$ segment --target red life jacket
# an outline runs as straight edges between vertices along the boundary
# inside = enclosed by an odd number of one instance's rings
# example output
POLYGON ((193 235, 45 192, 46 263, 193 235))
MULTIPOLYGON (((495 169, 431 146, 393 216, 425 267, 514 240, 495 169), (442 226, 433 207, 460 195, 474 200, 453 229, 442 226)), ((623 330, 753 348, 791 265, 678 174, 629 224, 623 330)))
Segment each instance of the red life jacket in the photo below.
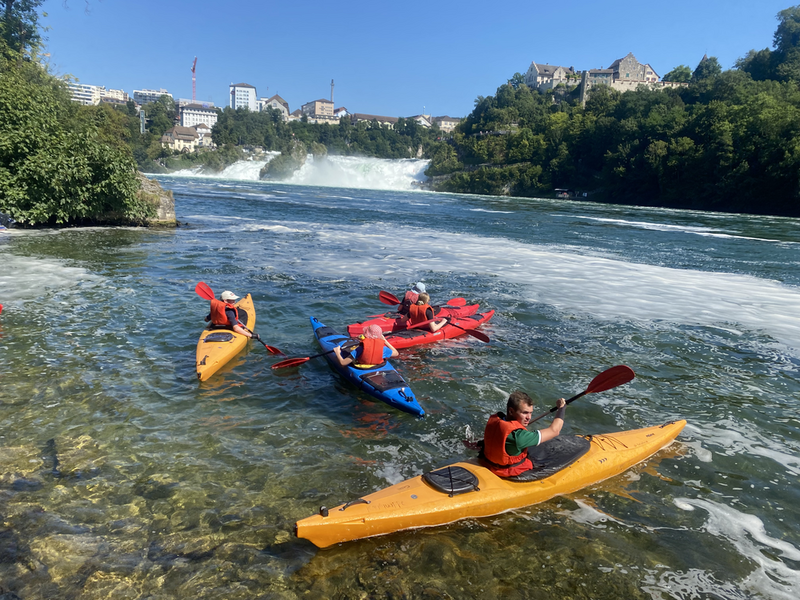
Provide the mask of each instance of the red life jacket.
POLYGON ((428 320, 427 314, 427 310, 432 308, 429 304, 421 305, 415 304, 409 307, 409 322, 413 325, 428 320))
POLYGON ((384 342, 380 339, 365 338, 361 341, 362 349, 357 359, 357 365, 376 365, 384 362, 383 354, 384 342))
POLYGON ((484 430, 484 446, 480 458, 483 465, 500 477, 511 477, 522 473, 534 467, 527 456, 527 449, 523 450, 521 454, 517 456, 508 455, 504 447, 508 436, 514 431, 526 428, 517 421, 507 421, 498 413, 490 417, 484 430))
POLYGON ((211 306, 211 320, 212 326, 230 328, 230 324, 226 312, 226 308, 233 309, 237 325, 239 321, 238 316, 238 309, 233 305, 229 305, 225 302, 215 299, 210 300, 211 306))

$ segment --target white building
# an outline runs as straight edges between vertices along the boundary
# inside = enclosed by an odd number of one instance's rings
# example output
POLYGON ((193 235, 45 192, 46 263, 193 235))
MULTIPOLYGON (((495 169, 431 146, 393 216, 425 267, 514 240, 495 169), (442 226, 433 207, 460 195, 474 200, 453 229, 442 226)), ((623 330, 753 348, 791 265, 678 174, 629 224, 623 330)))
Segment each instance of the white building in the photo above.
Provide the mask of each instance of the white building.
POLYGON ((145 89, 133 91, 133 98, 136 103, 142 105, 157 101, 160 97, 165 95, 172 99, 172 94, 165 89, 161 88, 160 90, 153 90, 145 89))
POLYGON ((532 62, 527 71, 524 77, 524 81, 527 86, 533 89, 538 89, 542 91, 555 88, 558 84, 563 84, 568 87, 574 87, 580 84, 580 77, 573 67, 567 67, 536 63, 532 62))
POLYGON ((234 109, 242 108, 246 108, 253 112, 258 110, 256 94, 256 87, 245 83, 230 84, 230 102, 229 106, 234 109))
POLYGON ((432 118, 433 123, 437 123, 441 131, 448 133, 454 130, 456 126, 460 123, 461 119, 459 118, 454 118, 447 116, 440 116, 432 118))
POLYGON ((200 104, 189 104, 180 108, 180 125, 183 127, 193 127, 200 124, 204 124, 212 128, 217 121, 218 115, 216 108, 204 106, 200 104))
POLYGON ((278 95, 275 95, 270 98, 260 98, 257 102, 259 111, 262 112, 269 108, 277 110, 281 112, 283 116, 283 120, 285 121, 289 120, 290 112, 288 102, 278 95))
POLYGON ((105 87, 71 82, 67 82, 67 84, 72 96, 72 100, 84 105, 95 105, 99 104, 101 98, 107 93, 105 87))

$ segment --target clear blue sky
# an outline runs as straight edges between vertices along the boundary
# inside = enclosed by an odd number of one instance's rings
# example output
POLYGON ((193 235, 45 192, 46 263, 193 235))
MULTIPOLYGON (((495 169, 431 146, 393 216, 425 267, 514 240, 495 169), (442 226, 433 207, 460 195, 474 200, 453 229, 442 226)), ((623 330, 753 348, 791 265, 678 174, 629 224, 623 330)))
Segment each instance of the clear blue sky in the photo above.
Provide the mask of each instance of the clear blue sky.
POLYGON ((779 11, 794 5, 788 0, 621 0, 501 1, 447 0, 391 2, 352 0, 341 2, 310 0, 303 2, 176 0, 66 0, 46 0, 47 49, 55 75, 71 74, 84 83, 125 90, 165 88, 176 97, 191 98, 191 64, 197 55, 197 99, 227 105, 229 84, 244 82, 256 86, 259 97, 280 94, 294 111, 307 101, 330 97, 330 81, 335 80, 334 104, 352 112, 405 117, 422 113, 460 117, 469 114, 477 97, 490 95, 516 72, 524 73, 532 61, 584 69, 605 67, 632 51, 639 61, 649 63, 661 77, 680 63, 695 67, 704 54, 717 57, 725 70, 751 49, 771 48, 779 11))

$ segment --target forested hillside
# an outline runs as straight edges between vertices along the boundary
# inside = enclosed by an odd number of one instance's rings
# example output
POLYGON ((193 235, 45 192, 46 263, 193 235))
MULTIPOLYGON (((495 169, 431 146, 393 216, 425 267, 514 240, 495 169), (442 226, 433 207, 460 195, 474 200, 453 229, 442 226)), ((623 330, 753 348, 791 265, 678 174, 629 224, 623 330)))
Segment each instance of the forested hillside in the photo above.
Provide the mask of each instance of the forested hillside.
POLYGON ((436 177, 434 188, 442 191, 529 196, 549 194, 559 187, 587 193, 588 199, 610 202, 736 212, 800 216, 800 6, 780 12, 772 50, 749 51, 732 70, 722 71, 714 57, 700 63, 688 87, 658 91, 643 89, 622 94, 602 85, 593 89, 584 108, 573 98, 555 102, 552 93, 542 94, 520 84, 517 78, 499 88, 494 96, 477 98, 475 109, 460 126, 449 147, 434 154, 428 174, 436 177))

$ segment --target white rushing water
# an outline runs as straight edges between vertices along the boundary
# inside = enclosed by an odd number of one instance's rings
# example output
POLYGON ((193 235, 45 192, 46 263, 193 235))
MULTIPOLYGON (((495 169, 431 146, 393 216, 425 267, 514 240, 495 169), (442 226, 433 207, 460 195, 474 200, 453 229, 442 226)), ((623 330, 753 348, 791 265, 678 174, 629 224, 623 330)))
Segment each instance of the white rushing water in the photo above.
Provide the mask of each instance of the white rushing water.
MULTIPOLYGON (((410 282, 432 272, 456 272, 509 283, 526 290, 526 300, 546 304, 564 311, 586 313, 602 319, 632 319, 646 321, 670 321, 678 324, 718 326, 746 341, 751 334, 766 334, 794 349, 800 349, 800 289, 777 282, 735 273, 720 273, 636 263, 570 246, 540 245, 462 233, 451 233, 413 227, 370 223, 363 226, 263 220, 236 220, 229 225, 232 232, 261 230, 270 236, 317 235, 318 245, 306 248, 303 269, 322 277, 349 278, 354 276, 379 279, 393 276, 410 282), (413 246, 394 247, 386 244, 391 239, 414 240, 413 246), (347 262, 340 261, 341 253, 347 253, 347 262)), ((195 215, 192 220, 211 218, 218 223, 223 217, 195 215)), ((275 264, 277 270, 290 270, 292 266, 275 264)))
MULTIPOLYGON (((424 172, 430 161, 413 159, 403 160, 394 160, 362 157, 332 156, 316 159, 310 153, 304 165, 283 183, 328 187, 344 187, 360 189, 407 191, 418 189, 418 185, 426 180, 424 172)), ((279 153, 271 151, 266 158, 240 161, 228 167, 219 173, 204 173, 201 168, 187 169, 171 174, 173 176, 231 180, 258 181, 261 169, 279 153)))

